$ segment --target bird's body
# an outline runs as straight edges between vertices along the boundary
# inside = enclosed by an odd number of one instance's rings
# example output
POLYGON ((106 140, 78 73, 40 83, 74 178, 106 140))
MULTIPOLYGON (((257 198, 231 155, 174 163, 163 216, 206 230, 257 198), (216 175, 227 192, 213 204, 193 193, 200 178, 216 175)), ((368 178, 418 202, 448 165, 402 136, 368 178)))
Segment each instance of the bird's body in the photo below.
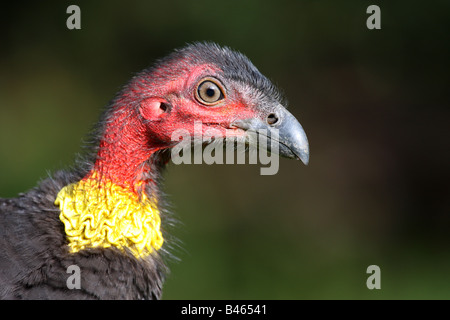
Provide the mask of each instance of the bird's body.
POLYGON ((63 172, 58 172, 52 177, 41 182, 39 186, 17 198, 0 200, 0 298, 5 299, 156 299, 160 297, 165 267, 161 259, 155 255, 152 259, 138 260, 132 253, 114 248, 107 249, 95 248, 75 253, 69 253, 64 226, 59 217, 60 213, 54 202, 59 191, 65 185, 72 183, 80 178, 63 172), (79 266, 81 273, 81 289, 68 289, 67 282, 72 273, 67 270, 72 265, 79 266))
POLYGON ((161 172, 169 160, 170 149, 174 147, 178 130, 194 134, 194 121, 201 121, 207 129, 214 129, 218 138, 233 137, 244 139, 249 131, 266 127, 270 136, 275 129, 279 131, 280 154, 308 162, 308 147, 306 137, 299 123, 283 108, 279 93, 266 78, 241 54, 213 44, 193 44, 175 52, 135 76, 106 108, 93 135, 92 151, 70 170, 56 172, 33 189, 13 199, 0 199, 0 299, 157 299, 161 297, 166 268, 162 257, 169 247, 164 226, 170 222, 159 189, 161 172), (71 266, 78 267, 81 282, 79 288, 70 288, 71 266))

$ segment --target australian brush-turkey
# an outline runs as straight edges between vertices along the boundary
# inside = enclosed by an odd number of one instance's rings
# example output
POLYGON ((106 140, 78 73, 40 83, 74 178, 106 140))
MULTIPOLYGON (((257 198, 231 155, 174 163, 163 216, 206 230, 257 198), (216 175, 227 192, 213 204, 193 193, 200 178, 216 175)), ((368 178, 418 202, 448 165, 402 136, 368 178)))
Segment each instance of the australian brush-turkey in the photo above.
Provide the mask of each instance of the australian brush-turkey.
POLYGON ((166 270, 163 259, 168 247, 163 227, 169 221, 159 189, 161 171, 170 160, 170 151, 175 145, 171 135, 178 129, 184 129, 194 137, 194 121, 201 121, 203 129, 214 128, 225 137, 243 137, 264 127, 268 133, 278 129, 279 155, 308 162, 309 152, 306 136, 300 124, 287 110, 279 92, 244 55, 212 43, 195 43, 175 51, 152 66, 135 75, 107 106, 94 132, 91 153, 75 164, 74 169, 56 172, 29 191, 11 199, 0 199, 0 298, 7 299, 160 299, 166 270), (80 271, 80 284, 78 288, 68 286, 71 265, 80 271))

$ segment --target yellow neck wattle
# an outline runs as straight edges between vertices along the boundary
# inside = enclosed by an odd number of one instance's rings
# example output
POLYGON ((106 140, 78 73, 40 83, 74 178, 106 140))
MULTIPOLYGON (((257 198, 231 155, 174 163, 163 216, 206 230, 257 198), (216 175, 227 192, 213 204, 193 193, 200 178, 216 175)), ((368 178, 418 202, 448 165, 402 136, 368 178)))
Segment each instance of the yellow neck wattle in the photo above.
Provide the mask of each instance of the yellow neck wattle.
POLYGON ((127 248, 137 257, 144 257, 148 255, 154 250, 159 250, 164 242, 160 229, 161 222, 159 212, 156 207, 156 203, 152 203, 144 193, 140 200, 137 194, 109 181, 100 183, 96 178, 88 178, 63 187, 58 194, 54 204, 60 207, 60 219, 64 224, 71 251, 76 252, 86 248, 95 248, 99 247, 106 248, 113 246, 123 249, 127 248))

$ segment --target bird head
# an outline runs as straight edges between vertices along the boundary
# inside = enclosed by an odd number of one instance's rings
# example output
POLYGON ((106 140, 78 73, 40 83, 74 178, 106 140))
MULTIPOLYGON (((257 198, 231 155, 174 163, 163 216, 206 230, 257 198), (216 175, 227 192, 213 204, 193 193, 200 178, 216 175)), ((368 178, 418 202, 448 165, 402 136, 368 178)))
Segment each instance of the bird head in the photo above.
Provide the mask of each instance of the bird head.
POLYGON ((307 164, 309 159, 308 142, 303 128, 293 115, 287 111, 286 104, 278 90, 245 56, 228 48, 223 48, 211 43, 196 43, 179 50, 160 60, 152 67, 135 75, 105 110, 99 125, 97 135, 99 142, 94 162, 82 180, 64 187, 59 193, 55 204, 60 206, 61 216, 72 250, 77 251, 89 247, 130 247, 135 255, 142 256, 161 248, 163 239, 160 229, 160 199, 158 189, 159 170, 167 161, 165 154, 179 144, 177 134, 182 131, 192 137, 191 144, 199 136, 207 135, 213 130, 214 139, 238 138, 258 145, 259 139, 246 139, 252 135, 264 135, 270 146, 275 142, 279 155, 298 159, 307 164), (201 122, 200 133, 196 125, 201 122))
POLYGON ((145 129, 145 134, 153 147, 163 149, 173 147, 177 142, 173 136, 181 130, 194 137, 200 133, 195 131, 195 121, 202 123, 200 135, 213 131, 215 138, 227 138, 231 137, 244 138, 251 132, 266 135, 270 139, 275 139, 278 144, 278 152, 281 156, 299 159, 307 165, 309 158, 309 149, 306 135, 301 125, 286 108, 286 104, 280 93, 270 81, 242 54, 228 48, 209 43, 196 43, 176 51, 156 63, 156 65, 137 74, 121 94, 122 104, 135 106, 137 115, 145 129))

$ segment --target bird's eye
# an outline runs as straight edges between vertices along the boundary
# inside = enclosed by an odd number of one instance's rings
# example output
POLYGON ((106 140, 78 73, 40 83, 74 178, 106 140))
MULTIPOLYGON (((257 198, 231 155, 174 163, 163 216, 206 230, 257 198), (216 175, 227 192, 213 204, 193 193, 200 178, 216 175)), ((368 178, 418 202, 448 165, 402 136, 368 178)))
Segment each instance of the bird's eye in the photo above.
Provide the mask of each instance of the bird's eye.
POLYGON ((217 103, 224 98, 224 91, 222 86, 217 80, 213 79, 208 78, 208 79, 201 81, 197 87, 196 96, 197 100, 203 104, 208 105, 213 105, 217 103))

